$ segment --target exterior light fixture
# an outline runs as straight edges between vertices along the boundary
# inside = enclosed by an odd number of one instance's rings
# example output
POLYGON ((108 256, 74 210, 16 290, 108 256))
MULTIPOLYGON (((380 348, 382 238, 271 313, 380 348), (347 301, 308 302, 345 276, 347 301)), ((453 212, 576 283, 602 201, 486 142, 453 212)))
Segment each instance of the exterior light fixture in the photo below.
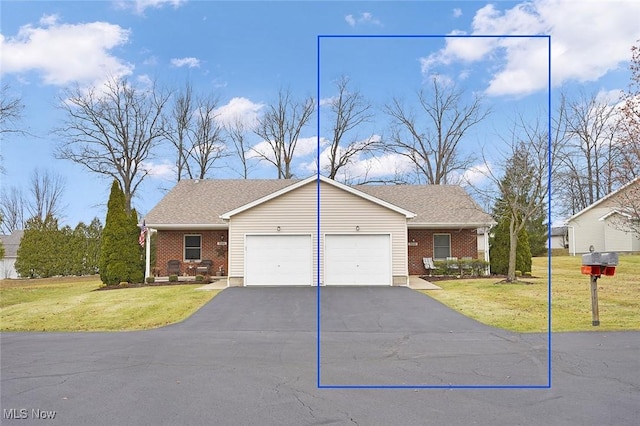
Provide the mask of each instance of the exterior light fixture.
POLYGON ((276 229, 278 230, 276 231, 278 231, 282 230, 281 229, 280 225, 279 227, 278 225, 276 229))
POLYGON ((357 225, 355 229, 357 230, 355 231, 357 231, 361 230, 360 229, 359 225, 358 227, 357 225))

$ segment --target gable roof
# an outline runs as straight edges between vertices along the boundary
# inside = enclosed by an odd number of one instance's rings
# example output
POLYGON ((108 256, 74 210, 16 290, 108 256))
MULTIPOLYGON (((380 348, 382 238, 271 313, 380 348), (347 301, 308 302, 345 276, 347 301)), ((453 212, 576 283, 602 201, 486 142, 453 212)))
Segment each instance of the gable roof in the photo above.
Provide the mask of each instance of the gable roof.
POLYGON ((10 258, 17 257, 17 251, 19 247, 22 238, 24 234, 24 230, 15 230, 9 235, 0 235, 0 240, 1 240, 5 250, 5 258, 10 258))
POLYGON ((270 179, 266 180, 231 179, 227 180, 181 180, 176 185, 145 217, 146 226, 165 229, 178 228, 184 228, 186 224, 192 229, 216 228, 214 227, 226 228, 226 222, 219 217, 222 213, 233 210, 245 205, 300 181, 296 179, 270 179))
POLYGON ((462 187, 455 185, 359 185, 354 188, 416 213, 416 217, 408 223, 408 227, 434 228, 451 227, 483 227, 495 224, 494 219, 481 208, 462 187))
POLYGON ((275 198, 303 186, 314 182, 321 181, 350 193, 354 195, 365 199, 401 214, 405 215, 406 218, 413 218, 417 215, 409 211, 363 192, 357 190, 353 188, 323 176, 313 176, 293 184, 282 189, 231 211, 225 213, 220 216, 223 219, 228 220, 232 216, 247 210, 255 206, 275 198))
MULTIPOLYGON (((294 179, 277 179, 262 180, 258 179, 206 180, 182 180, 144 217, 147 227, 161 229, 210 229, 227 227, 226 218, 316 180, 316 175, 304 180, 294 179)), ((408 221, 408 227, 429 227, 433 228, 454 227, 484 227, 495 223, 492 217, 483 211, 462 187, 449 185, 360 185, 351 187, 321 176, 320 180, 363 198, 414 219, 408 221)))
POLYGON ((640 185, 640 177, 636 177, 636 178, 627 183, 621 187, 605 196, 567 219, 567 223, 568 223, 574 220, 585 213, 607 201, 613 198, 620 193, 630 187, 634 185, 640 185))

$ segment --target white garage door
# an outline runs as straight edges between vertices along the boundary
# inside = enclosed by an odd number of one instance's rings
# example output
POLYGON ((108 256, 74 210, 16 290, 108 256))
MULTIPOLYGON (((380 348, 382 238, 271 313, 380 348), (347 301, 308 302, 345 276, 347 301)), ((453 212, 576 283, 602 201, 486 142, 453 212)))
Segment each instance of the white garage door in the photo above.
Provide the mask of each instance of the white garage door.
POLYGON ((312 271, 312 244, 310 235, 246 235, 245 267, 245 285, 311 285, 312 271))
POLYGON ((391 285, 391 258, 390 235, 357 234, 359 235, 325 235, 325 285, 391 285))

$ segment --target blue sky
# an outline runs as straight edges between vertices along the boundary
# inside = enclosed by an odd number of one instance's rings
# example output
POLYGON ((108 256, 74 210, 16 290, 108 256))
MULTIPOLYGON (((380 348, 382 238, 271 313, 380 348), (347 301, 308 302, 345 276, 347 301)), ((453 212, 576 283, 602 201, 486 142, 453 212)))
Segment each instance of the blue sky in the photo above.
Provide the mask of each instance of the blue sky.
MULTIPOLYGON (((315 96, 319 82, 321 100, 333 97, 333 83, 343 75, 373 103, 376 113, 375 120, 357 133, 363 137, 377 135, 383 138, 389 122, 380 109, 393 96, 411 101, 416 92, 434 73, 472 94, 481 94, 493 114, 466 137, 464 149, 470 152, 486 152, 490 158, 504 148, 501 138, 518 111, 528 117, 547 113, 547 39, 360 38, 321 38, 320 43, 320 65, 318 74, 317 35, 381 35, 468 34, 485 35, 540 34, 552 36, 552 95, 560 90, 593 92, 612 99, 629 83, 628 63, 631 47, 640 37, 640 2, 535 0, 528 2, 445 1, 403 2, 366 1, 344 2, 245 2, 140 0, 80 2, 2 1, 1 7, 1 78, 25 104, 22 125, 30 135, 4 135, 1 143, 5 174, 0 177, 3 190, 17 185, 26 191, 29 177, 35 168, 60 174, 66 179, 63 222, 72 226, 97 216, 103 221, 110 182, 67 161, 53 158, 61 137, 50 133, 61 120, 61 111, 56 107, 65 88, 75 84, 86 86, 102 84, 108 75, 124 76, 142 86, 155 79, 162 88, 178 89, 189 79, 197 94, 213 94, 220 99, 219 119, 240 116, 251 123, 276 98, 279 88, 289 88, 295 97, 315 96)), ((175 182, 172 153, 165 147, 147 164, 151 171, 133 203, 142 215, 151 209, 175 182)), ((317 151, 318 124, 315 117, 303 131, 294 172, 301 178, 313 173, 317 151)), ((355 160, 351 173, 367 168, 370 174, 381 177, 405 166, 396 156, 386 156, 374 164, 365 158, 355 160)), ((250 176, 257 178, 276 177, 274 168, 265 163, 255 163, 250 176)), ((230 159, 212 174, 211 178, 238 178, 230 159)), ((326 136, 325 108, 320 110, 320 136, 326 136)), ((262 141, 253 135, 250 142, 258 146, 262 141)))

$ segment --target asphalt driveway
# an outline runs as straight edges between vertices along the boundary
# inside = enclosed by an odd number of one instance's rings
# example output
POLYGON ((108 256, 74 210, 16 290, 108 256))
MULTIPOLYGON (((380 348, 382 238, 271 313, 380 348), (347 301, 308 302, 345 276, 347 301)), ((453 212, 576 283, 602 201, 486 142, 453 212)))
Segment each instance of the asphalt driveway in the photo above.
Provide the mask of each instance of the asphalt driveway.
POLYGON ((318 377, 322 386, 385 385, 545 385, 547 381, 547 335, 523 335, 492 329, 458 314, 426 296, 406 288, 322 288, 321 293, 320 372, 317 368, 316 290, 312 288, 234 288, 225 290, 185 322, 156 330, 118 333, 4 333, 0 336, 2 424, 172 425, 177 424, 358 424, 362 425, 393 424, 594 424, 636 425, 640 412, 640 333, 581 333, 553 335, 553 383, 551 389, 318 389, 318 377), (35 419, 38 414, 55 411, 55 419, 35 419))

